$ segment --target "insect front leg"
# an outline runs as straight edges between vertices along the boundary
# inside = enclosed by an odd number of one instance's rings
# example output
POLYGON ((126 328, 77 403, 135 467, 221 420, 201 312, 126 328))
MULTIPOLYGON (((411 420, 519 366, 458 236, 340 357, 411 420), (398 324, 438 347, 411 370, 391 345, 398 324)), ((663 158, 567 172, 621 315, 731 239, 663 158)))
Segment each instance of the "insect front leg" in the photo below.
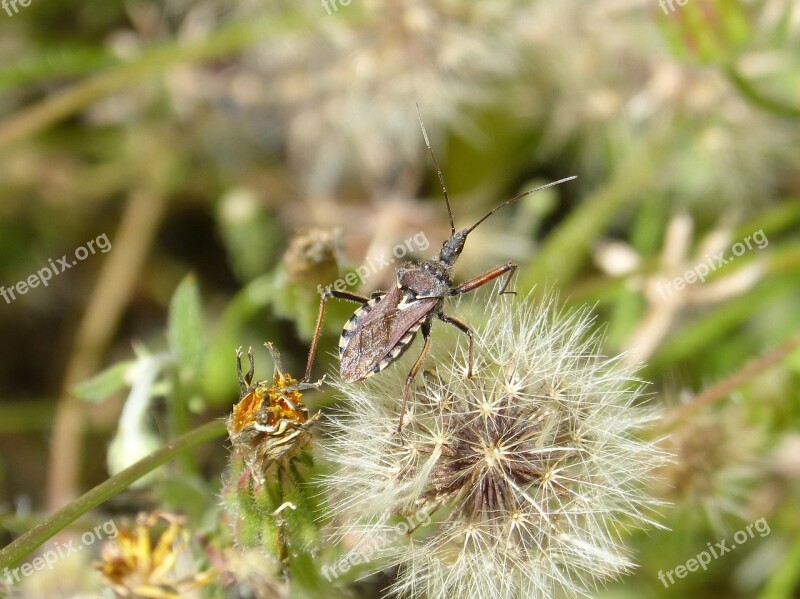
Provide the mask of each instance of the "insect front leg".
POLYGON ((468 292, 476 289, 508 273, 508 275, 501 288, 499 294, 514 294, 517 292, 511 291, 505 291, 517 267, 516 263, 508 262, 489 271, 473 279, 455 287, 450 291, 450 295, 456 295, 468 292))
POLYGON ((254 356, 252 346, 248 350, 248 355, 250 366, 249 370, 246 375, 243 375, 241 362, 242 352, 242 348, 240 347, 236 349, 237 368, 238 380, 243 394, 248 392, 254 376, 254 356))
POLYGON ((465 323, 454 317, 447 316, 440 313, 436 315, 441 321, 452 325, 460 330, 467 335, 469 340, 468 359, 468 365, 467 378, 472 378, 473 374, 474 354, 474 334, 470 327, 465 323))
POLYGON ((359 295, 347 292, 330 289, 328 289, 322 295, 316 324, 310 347, 305 374, 302 383, 309 383, 311 379, 311 372, 315 356, 323 322, 326 302, 332 298, 342 299, 364 304, 368 303, 369 299, 359 295))
POLYGON ((406 382, 403 391, 403 395, 398 428, 398 433, 402 434, 402 428, 406 406, 411 387, 420 369, 430 350, 431 339, 430 338, 430 321, 423 324, 421 329, 424 341, 424 345, 420 355, 407 376, 406 382))

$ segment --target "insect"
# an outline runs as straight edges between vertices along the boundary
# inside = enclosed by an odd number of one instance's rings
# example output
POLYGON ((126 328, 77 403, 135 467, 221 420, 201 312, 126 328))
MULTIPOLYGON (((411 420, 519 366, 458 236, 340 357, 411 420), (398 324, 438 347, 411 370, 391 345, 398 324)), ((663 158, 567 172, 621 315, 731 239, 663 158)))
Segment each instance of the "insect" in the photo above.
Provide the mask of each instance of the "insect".
POLYGON ((265 344, 274 361, 274 373, 272 382, 264 381, 253 383, 254 371, 254 358, 252 346, 248 351, 250 367, 248 373, 243 373, 241 361, 242 352, 240 347, 236 352, 238 378, 241 389, 241 400, 235 405, 227 424, 228 431, 233 447, 242 457, 258 481, 263 482, 267 468, 279 459, 292 457, 308 439, 309 430, 320 414, 309 417, 308 409, 303 405, 301 391, 318 388, 322 383, 298 382, 283 369, 280 353, 270 342, 265 344))
POLYGON ((424 343, 421 353, 408 374, 404 388, 398 432, 402 431, 404 413, 411 386, 429 352, 431 326, 434 318, 455 327, 467 335, 469 340, 467 377, 472 378, 474 341, 473 332, 467 324, 443 312, 444 298, 470 292, 506 274, 499 294, 514 294, 506 289, 517 267, 513 262, 507 262, 459 285, 453 285, 452 268, 463 249, 467 238, 471 232, 499 209, 515 202, 532 193, 577 178, 572 176, 529 190, 495 207, 470 227, 456 230, 445 180, 429 141, 421 115, 417 106, 422 133, 441 185, 448 213, 451 235, 444 243, 437 257, 423 261, 418 265, 408 264, 397 270, 394 287, 385 292, 376 292, 369 298, 356 294, 328 288, 322 295, 314 334, 310 348, 304 381, 309 381, 327 301, 332 298, 348 300, 362 304, 345 324, 339 342, 340 374, 343 381, 348 383, 359 381, 379 372, 394 362, 407 350, 418 331, 422 332, 424 343))

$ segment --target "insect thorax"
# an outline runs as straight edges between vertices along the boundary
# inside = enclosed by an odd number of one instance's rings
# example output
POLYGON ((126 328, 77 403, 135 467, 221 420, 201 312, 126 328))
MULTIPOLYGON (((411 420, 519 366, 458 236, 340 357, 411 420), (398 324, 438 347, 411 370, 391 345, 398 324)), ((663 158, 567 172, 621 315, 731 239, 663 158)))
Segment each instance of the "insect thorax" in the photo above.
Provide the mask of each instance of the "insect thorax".
POLYGON ((449 267, 436 260, 425 260, 418 267, 398 269, 397 281, 399 288, 413 292, 415 296, 430 297, 442 297, 448 294, 451 284, 449 267))

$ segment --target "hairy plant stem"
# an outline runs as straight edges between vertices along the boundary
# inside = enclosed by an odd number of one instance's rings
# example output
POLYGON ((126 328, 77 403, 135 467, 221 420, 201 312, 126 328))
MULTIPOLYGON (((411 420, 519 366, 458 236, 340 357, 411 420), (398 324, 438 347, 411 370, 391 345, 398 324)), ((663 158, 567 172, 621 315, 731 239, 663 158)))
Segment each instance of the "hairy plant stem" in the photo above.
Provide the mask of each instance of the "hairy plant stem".
POLYGON ((0 551, 0 569, 14 567, 26 556, 72 522, 92 509, 118 494, 142 477, 177 456, 190 449, 221 436, 226 433, 225 420, 213 420, 169 442, 161 448, 98 485, 70 503, 49 516, 0 551))

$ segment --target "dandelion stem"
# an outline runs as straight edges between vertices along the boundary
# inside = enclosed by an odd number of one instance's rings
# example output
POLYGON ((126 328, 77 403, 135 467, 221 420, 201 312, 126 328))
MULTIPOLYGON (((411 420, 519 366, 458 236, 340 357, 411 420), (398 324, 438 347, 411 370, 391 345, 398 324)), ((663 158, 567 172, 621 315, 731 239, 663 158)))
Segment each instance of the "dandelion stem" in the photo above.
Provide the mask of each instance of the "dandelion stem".
POLYGON ((709 405, 723 398, 752 378, 778 362, 800 346, 800 334, 799 332, 777 347, 760 357, 748 363, 738 371, 697 395, 690 401, 674 410, 663 420, 662 427, 668 428, 683 419, 689 414, 703 406, 709 405))
POLYGON ((169 442, 161 448, 90 490, 77 499, 46 518, 0 551, 0 569, 13 567, 31 552, 82 515, 123 491, 140 478, 177 456, 190 449, 223 435, 226 431, 224 420, 213 420, 169 442))

